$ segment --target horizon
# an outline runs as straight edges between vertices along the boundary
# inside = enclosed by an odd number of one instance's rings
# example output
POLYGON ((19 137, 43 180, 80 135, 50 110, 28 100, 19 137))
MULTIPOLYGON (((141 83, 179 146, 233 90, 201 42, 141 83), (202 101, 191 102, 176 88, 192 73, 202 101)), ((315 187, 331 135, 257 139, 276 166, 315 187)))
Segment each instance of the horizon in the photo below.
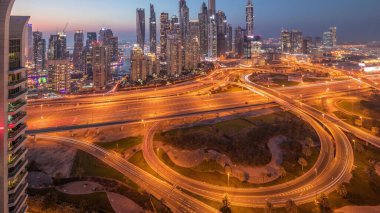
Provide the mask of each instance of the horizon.
MULTIPOLYGON (((360 43, 380 40, 380 30, 377 26, 376 20, 380 19, 376 9, 380 7, 380 1, 374 0, 359 1, 347 0, 344 6, 339 2, 332 2, 328 0, 308 2, 293 0, 279 2, 275 0, 254 0, 255 10, 255 35, 261 35, 264 39, 271 38, 278 38, 282 28, 301 30, 305 36, 319 37, 331 26, 336 26, 338 30, 338 39, 340 43, 347 42, 360 43)), ((44 33, 44 37, 62 30, 67 22, 69 26, 66 32, 69 36, 79 29, 85 32, 93 31, 98 33, 101 27, 106 27, 112 29, 115 35, 122 40, 135 41, 135 12, 137 8, 145 8, 146 24, 147 31, 149 26, 149 3, 154 4, 158 21, 160 12, 168 12, 170 16, 177 15, 178 5, 177 1, 169 7, 162 8, 167 4, 157 0, 146 0, 126 2, 119 0, 113 0, 116 4, 101 1, 85 4, 91 0, 83 0, 79 6, 72 0, 51 2, 51 0, 17 0, 12 11, 12 15, 26 15, 31 16, 30 22, 33 26, 33 31, 38 30, 44 33), (95 18, 90 11, 95 11, 101 7, 104 13, 98 13, 95 18), (45 23, 47 18, 51 19, 50 23, 45 23), (75 3, 76 9, 70 10, 75 3), (112 18, 108 13, 112 11, 112 18), (62 8, 60 11, 55 8, 62 8)), ((239 26, 245 27, 245 10, 246 0, 239 0, 235 5, 229 5, 227 0, 218 0, 217 9, 225 12, 229 23, 235 28, 239 26)), ((203 0, 187 2, 190 9, 190 19, 196 19, 203 0)), ((72 43, 72 35, 68 39, 68 43, 72 43)), ((167 2, 173 0, 162 0, 167 2)))

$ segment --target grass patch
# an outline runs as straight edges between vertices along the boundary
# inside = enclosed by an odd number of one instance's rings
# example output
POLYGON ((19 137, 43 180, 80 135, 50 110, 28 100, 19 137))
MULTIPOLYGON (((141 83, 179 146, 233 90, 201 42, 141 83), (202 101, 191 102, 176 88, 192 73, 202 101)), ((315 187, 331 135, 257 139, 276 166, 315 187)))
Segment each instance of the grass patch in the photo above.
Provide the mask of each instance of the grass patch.
POLYGON ((84 195, 71 195, 60 192, 53 188, 47 188, 43 189, 28 189, 28 194, 31 196, 44 196, 42 203, 43 207, 47 209, 58 208, 60 204, 66 203, 74 205, 76 208, 91 212, 92 211, 98 211, 108 213, 113 213, 114 211, 111 205, 105 192, 100 192, 84 195))
POLYGON ((162 180, 166 180, 160 176, 155 170, 150 167, 144 158, 142 151, 139 151, 135 153, 128 161, 141 169, 162 180))
POLYGON ((142 143, 142 141, 143 137, 141 136, 137 137, 131 137, 127 138, 112 142, 104 143, 103 141, 95 144, 107 150, 111 150, 115 151, 119 153, 122 153, 131 148, 142 143))
POLYGON ((71 176, 80 177, 86 176, 93 177, 101 177, 113 179, 123 182, 135 189, 139 189, 138 185, 123 175, 123 174, 109 166, 104 163, 91 155, 83 151, 79 150, 78 150, 75 157, 73 165, 71 171, 71 176))

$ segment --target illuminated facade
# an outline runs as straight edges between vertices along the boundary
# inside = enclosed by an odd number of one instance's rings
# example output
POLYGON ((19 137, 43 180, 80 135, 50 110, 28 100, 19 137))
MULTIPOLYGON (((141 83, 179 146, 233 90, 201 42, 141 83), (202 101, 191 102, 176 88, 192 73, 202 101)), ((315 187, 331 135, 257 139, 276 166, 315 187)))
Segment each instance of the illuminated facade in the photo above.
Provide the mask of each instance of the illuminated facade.
POLYGON ((156 15, 153 4, 150 4, 150 28, 149 26, 150 32, 150 52, 153 53, 157 54, 157 30, 156 15))
POLYGON ((247 36, 252 37, 254 36, 254 6, 252 2, 252 0, 248 0, 248 2, 246 8, 246 24, 247 36))
POLYGON ((139 7, 136 11, 136 27, 137 33, 136 31, 137 38, 137 42, 144 51, 145 39, 145 10, 140 8, 139 7))

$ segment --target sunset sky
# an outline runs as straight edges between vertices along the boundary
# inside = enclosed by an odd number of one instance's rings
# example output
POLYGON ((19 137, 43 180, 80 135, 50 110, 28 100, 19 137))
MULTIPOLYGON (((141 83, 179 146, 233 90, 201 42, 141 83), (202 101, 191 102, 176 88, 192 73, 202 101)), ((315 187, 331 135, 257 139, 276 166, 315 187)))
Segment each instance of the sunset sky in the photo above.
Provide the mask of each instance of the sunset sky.
MULTIPOLYGON (((256 21, 255 25, 256 34, 260 34, 265 38, 278 37, 282 27, 299 29, 304 32, 304 35, 319 36, 330 26, 337 26, 339 41, 365 41, 380 40, 380 0, 254 0, 256 21)), ((39 30, 48 34, 62 30, 66 23, 70 23, 67 31, 69 35, 78 28, 87 31, 98 31, 103 26, 111 28, 119 37, 133 41, 135 34, 135 8, 145 8, 147 24, 149 16, 149 3, 155 4, 158 21, 160 12, 169 12, 170 16, 178 13, 178 0, 172 0, 59 0, 16 0, 12 14, 17 15, 30 15, 34 30, 39 30)), ((244 26, 246 0, 217 0, 217 10, 225 11, 229 22, 235 27, 239 25, 244 26)), ((196 19, 202 2, 202 0, 187 0, 191 13, 191 19, 196 19)))

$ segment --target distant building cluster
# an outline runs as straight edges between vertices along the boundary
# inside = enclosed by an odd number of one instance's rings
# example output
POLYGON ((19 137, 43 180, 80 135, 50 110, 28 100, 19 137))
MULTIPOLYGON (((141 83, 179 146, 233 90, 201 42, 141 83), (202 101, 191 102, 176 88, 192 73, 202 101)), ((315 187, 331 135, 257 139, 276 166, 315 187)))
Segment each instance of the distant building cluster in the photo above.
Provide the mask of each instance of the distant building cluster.
POLYGON ((248 0, 246 8, 246 30, 239 27, 235 30, 235 42, 233 39, 233 28, 228 22, 225 12, 216 10, 216 4, 215 0, 209 0, 207 5, 203 2, 197 20, 190 20, 189 16, 190 12, 185 0, 179 0, 178 15, 170 16, 168 13, 162 12, 159 17, 159 39, 157 39, 157 19, 155 10, 153 5, 150 5, 149 32, 149 37, 150 46, 149 50, 145 48, 145 13, 144 9, 138 8, 136 11, 136 33, 137 37, 136 42, 137 46, 132 50, 131 77, 131 82, 143 82, 149 77, 162 75, 170 77, 178 77, 187 72, 197 69, 202 60, 214 61, 219 57, 226 57, 236 52, 236 57, 245 57, 250 58, 253 53, 260 52, 261 47, 260 38, 254 36, 254 6, 251 0, 248 0), (156 64, 155 68, 151 72, 151 66, 141 66, 147 62, 147 57, 156 64), (142 55, 149 56, 144 58, 142 55))
POLYGON ((281 49, 282 53, 297 54, 311 54, 318 50, 322 48, 327 49, 331 49, 337 46, 337 27, 330 27, 329 31, 323 33, 323 38, 319 37, 313 38, 309 36, 304 37, 302 32, 298 30, 291 30, 293 31, 285 30, 281 30, 281 49))

